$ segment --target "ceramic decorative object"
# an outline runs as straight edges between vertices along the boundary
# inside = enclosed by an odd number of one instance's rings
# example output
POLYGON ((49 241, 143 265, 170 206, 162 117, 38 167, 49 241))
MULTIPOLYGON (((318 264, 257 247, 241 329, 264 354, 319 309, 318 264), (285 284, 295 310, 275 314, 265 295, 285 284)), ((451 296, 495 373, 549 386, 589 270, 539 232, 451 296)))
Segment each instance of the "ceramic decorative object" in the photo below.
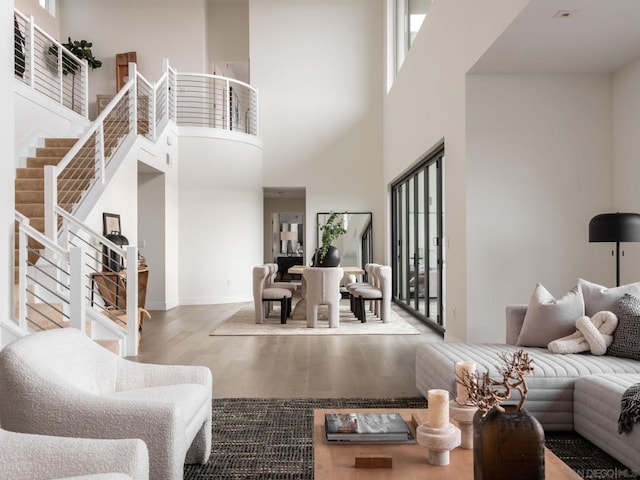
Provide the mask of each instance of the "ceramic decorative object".
POLYGON ((322 260, 317 260, 320 258, 319 251, 316 251, 313 257, 313 267, 335 267, 339 266, 340 262, 340 253, 338 249, 330 245, 326 253, 322 258, 322 260))
POLYGON ((428 391, 428 421, 416 428, 416 442, 428 449, 428 463, 432 465, 448 465, 450 462, 450 451, 460 445, 461 441, 461 433, 459 429, 449 422, 449 393, 445 390, 434 389, 428 391))
POLYGON ((334 267, 339 265, 340 261, 340 256, 339 252, 332 244, 333 241, 347 232, 344 222, 344 216, 348 213, 346 212, 339 214, 332 211, 324 225, 320 227, 322 234, 321 244, 316 251, 313 257, 313 266, 318 267, 334 267))
POLYGON ((545 476, 544 445, 544 430, 538 421, 524 409, 518 411, 515 405, 504 406, 504 411, 494 408, 484 415, 479 411, 475 414, 473 426, 474 430, 473 440, 474 444, 474 480, 504 480, 517 478, 524 480, 543 480, 545 476))

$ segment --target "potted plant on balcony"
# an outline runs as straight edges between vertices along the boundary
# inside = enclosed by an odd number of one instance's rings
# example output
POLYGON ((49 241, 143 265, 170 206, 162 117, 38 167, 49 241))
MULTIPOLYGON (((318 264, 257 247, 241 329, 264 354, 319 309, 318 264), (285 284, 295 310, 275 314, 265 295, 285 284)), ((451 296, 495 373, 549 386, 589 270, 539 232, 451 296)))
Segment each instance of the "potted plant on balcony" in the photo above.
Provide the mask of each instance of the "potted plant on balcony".
MULTIPOLYGON (((60 44, 67 50, 81 60, 86 60, 89 67, 93 70, 102 67, 102 61, 95 58, 92 52, 92 43, 85 40, 73 41, 68 36, 68 42, 60 44)), ((73 74, 71 101, 71 108, 73 111, 75 104, 75 87, 76 73, 80 68, 80 64, 63 50, 62 55, 62 71, 64 75, 73 74)), ((48 50, 49 54, 58 58, 58 49, 57 45, 51 45, 48 50)))
POLYGON ((316 251, 313 257, 313 266, 318 267, 335 267, 339 265, 340 261, 340 251, 332 244, 337 238, 346 233, 344 223, 342 217, 348 212, 344 212, 339 214, 331 211, 326 223, 320 227, 322 234, 321 245, 316 251))

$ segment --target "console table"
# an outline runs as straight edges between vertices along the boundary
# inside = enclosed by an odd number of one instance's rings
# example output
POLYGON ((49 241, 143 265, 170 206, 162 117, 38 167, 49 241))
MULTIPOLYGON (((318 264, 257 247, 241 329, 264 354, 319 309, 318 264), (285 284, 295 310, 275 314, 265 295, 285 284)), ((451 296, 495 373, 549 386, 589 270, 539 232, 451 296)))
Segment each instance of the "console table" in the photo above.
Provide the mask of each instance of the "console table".
POLYGON ((299 275, 295 275, 289 272, 290 267, 298 265, 300 266, 303 265, 303 256, 281 256, 277 257, 276 261, 278 268, 277 276, 277 280, 282 281, 285 275, 289 275, 289 280, 294 279, 300 279, 299 275))

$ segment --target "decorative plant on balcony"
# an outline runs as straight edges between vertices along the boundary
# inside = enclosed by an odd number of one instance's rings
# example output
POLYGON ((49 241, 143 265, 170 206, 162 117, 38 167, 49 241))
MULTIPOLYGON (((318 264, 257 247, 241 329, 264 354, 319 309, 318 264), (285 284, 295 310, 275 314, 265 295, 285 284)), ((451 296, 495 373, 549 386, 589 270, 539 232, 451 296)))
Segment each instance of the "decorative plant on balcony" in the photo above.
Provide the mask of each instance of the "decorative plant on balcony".
POLYGON ((331 211, 326 223, 320 227, 322 234, 321 245, 318 249, 316 254, 318 263, 322 262, 333 242, 335 240, 346 232, 342 218, 348 212, 336 213, 331 211))
MULTIPOLYGON (((73 41, 68 36, 68 42, 60 44, 67 50, 81 60, 86 60, 89 67, 93 70, 102 67, 102 61, 95 58, 91 49, 92 43, 85 40, 73 41)), ((73 76, 71 100, 72 98, 72 104, 71 109, 74 110, 75 96, 75 77, 76 73, 80 68, 80 64, 63 49, 62 56, 62 71, 64 75, 72 74, 73 76)), ((48 53, 58 59, 58 46, 54 44, 49 47, 48 53)))
POLYGON ((522 350, 518 350, 510 357, 503 353, 498 355, 505 365, 497 368, 501 378, 493 380, 486 371, 480 376, 475 372, 471 373, 464 371, 461 376, 456 377, 458 383, 467 389, 469 396, 469 403, 477 407, 484 416, 493 408, 504 411, 501 403, 508 399, 515 388, 520 394, 520 399, 516 409, 517 413, 522 410, 528 391, 527 385, 524 377, 533 372, 532 359, 522 350))

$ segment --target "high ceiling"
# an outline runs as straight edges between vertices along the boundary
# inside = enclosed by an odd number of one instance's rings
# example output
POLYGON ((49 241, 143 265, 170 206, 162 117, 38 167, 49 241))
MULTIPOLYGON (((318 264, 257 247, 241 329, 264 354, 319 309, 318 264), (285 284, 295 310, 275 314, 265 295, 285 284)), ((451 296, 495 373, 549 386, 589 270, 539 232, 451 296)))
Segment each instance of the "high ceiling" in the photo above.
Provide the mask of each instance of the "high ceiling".
POLYGON ((522 12, 473 67, 470 73, 611 73, 640 57, 640 0, 531 0, 522 12))

